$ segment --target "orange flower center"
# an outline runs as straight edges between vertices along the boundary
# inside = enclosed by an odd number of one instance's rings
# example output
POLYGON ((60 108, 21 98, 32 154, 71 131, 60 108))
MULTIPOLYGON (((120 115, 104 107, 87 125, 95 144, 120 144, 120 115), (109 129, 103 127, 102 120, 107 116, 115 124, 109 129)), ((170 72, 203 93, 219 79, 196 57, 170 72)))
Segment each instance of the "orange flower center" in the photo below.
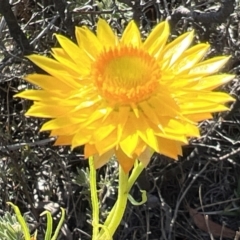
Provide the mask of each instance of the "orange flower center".
POLYGON ((156 59, 143 50, 134 48, 129 46, 122 46, 102 52, 93 64, 92 69, 92 76, 101 96, 111 102, 123 104, 136 103, 149 98, 158 88, 161 75, 160 69, 156 59))

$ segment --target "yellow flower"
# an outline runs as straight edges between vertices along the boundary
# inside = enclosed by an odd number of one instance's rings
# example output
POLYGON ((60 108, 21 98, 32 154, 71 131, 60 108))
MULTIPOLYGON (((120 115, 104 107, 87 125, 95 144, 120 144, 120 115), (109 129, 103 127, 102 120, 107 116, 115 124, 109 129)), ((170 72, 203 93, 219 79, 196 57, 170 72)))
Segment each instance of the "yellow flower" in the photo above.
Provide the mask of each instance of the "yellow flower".
POLYGON ((190 47, 194 37, 194 32, 185 33, 168 44, 169 26, 166 21, 159 24, 155 27, 146 40, 142 42, 139 30, 133 20, 128 24, 120 40, 105 20, 99 19, 97 27, 96 35, 86 27, 76 27, 77 45, 64 36, 55 35, 61 47, 52 49, 54 59, 37 55, 32 55, 28 58, 50 75, 34 74, 26 76, 26 81, 38 85, 42 90, 27 90, 17 95, 17 96, 35 101, 33 105, 26 114, 33 117, 52 118, 42 126, 41 131, 51 130, 51 136, 57 136, 56 145, 70 145, 74 148, 84 144, 85 157, 94 156, 95 166, 99 167, 106 163, 111 155, 116 154, 119 162, 126 172, 131 169, 136 157, 146 165, 149 161, 151 154, 155 151, 175 159, 182 154, 182 145, 188 144, 188 137, 199 137, 199 131, 196 122, 213 117, 210 113, 228 110, 224 103, 235 100, 226 93, 214 92, 212 90, 230 81, 235 76, 226 74, 216 74, 230 58, 222 56, 202 61, 209 48, 209 44, 200 44, 190 47))

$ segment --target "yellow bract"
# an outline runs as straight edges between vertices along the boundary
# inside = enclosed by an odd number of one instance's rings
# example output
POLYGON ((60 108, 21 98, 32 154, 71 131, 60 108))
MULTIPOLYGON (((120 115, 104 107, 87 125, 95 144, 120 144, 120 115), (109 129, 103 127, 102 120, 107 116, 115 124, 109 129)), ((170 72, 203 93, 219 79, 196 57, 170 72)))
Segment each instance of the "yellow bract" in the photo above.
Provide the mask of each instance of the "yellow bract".
POLYGON ((155 151, 175 159, 182 154, 182 145, 188 144, 188 137, 199 137, 199 131, 196 122, 211 118, 211 113, 228 110, 224 103, 234 100, 231 96, 225 93, 211 91, 217 87, 230 81, 235 76, 226 74, 216 74, 226 63, 230 57, 217 57, 206 60, 202 60, 209 48, 209 44, 200 44, 190 47, 194 37, 194 33, 190 32, 183 34, 167 45, 169 33, 169 26, 167 21, 158 24, 149 35, 146 40, 142 41, 139 30, 133 20, 128 24, 120 39, 116 35, 106 21, 99 18, 96 35, 86 27, 76 27, 77 45, 64 36, 55 35, 62 48, 52 48, 53 59, 37 55, 33 55, 28 58, 50 75, 32 74, 27 76, 26 80, 39 86, 42 90, 28 90, 18 94, 17 96, 35 101, 33 105, 26 114, 30 116, 52 118, 42 126, 42 131, 51 130, 51 136, 57 136, 56 145, 70 145, 74 148, 81 145, 85 146, 85 157, 94 156, 95 166, 99 167, 106 163, 112 155, 116 154, 120 164, 127 173, 131 169, 136 157, 146 165, 149 161, 151 154, 155 151))

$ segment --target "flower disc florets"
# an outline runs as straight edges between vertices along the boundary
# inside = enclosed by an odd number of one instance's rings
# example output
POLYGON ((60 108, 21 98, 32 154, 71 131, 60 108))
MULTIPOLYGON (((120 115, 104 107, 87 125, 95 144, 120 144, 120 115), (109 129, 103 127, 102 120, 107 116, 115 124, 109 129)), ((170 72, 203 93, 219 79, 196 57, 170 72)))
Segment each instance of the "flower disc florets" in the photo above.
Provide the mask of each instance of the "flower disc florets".
POLYGON ((114 102, 118 104, 126 104, 137 103, 146 99, 153 95, 157 90, 159 86, 159 82, 161 75, 160 68, 155 58, 150 55, 144 50, 135 48, 131 46, 120 46, 103 52, 99 55, 93 64, 92 69, 92 77, 95 81, 97 87, 101 96, 110 102, 114 102))

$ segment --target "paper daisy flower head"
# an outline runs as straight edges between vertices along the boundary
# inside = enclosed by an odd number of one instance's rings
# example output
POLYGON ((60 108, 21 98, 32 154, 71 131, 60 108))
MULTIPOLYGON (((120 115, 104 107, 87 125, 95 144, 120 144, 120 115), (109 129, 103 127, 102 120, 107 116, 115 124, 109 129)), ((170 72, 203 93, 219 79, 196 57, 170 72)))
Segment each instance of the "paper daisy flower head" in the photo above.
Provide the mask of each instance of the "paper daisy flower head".
POLYGON ((122 167, 128 173, 137 158, 146 165, 154 151, 175 159, 182 154, 182 146, 188 143, 188 137, 199 137, 198 122, 212 117, 211 113, 228 110, 224 103, 234 100, 228 93, 213 91, 217 87, 230 81, 235 76, 227 74, 216 74, 227 62, 229 58, 224 56, 203 60, 209 48, 209 44, 198 44, 190 47, 194 37, 193 31, 182 35, 168 44, 169 30, 169 25, 167 21, 158 24, 144 41, 136 24, 131 20, 119 39, 106 21, 99 19, 97 26, 96 35, 86 27, 76 27, 77 45, 63 35, 55 35, 61 47, 52 49, 53 59, 44 56, 32 55, 27 57, 33 62, 49 74, 32 74, 25 77, 27 81, 41 88, 36 90, 26 90, 16 96, 35 101, 33 105, 26 114, 31 116, 51 119, 42 126, 41 131, 51 131, 51 136, 57 136, 56 145, 69 145, 73 148, 83 145, 85 157, 94 156, 95 166, 99 167, 106 163, 114 153, 122 167))

